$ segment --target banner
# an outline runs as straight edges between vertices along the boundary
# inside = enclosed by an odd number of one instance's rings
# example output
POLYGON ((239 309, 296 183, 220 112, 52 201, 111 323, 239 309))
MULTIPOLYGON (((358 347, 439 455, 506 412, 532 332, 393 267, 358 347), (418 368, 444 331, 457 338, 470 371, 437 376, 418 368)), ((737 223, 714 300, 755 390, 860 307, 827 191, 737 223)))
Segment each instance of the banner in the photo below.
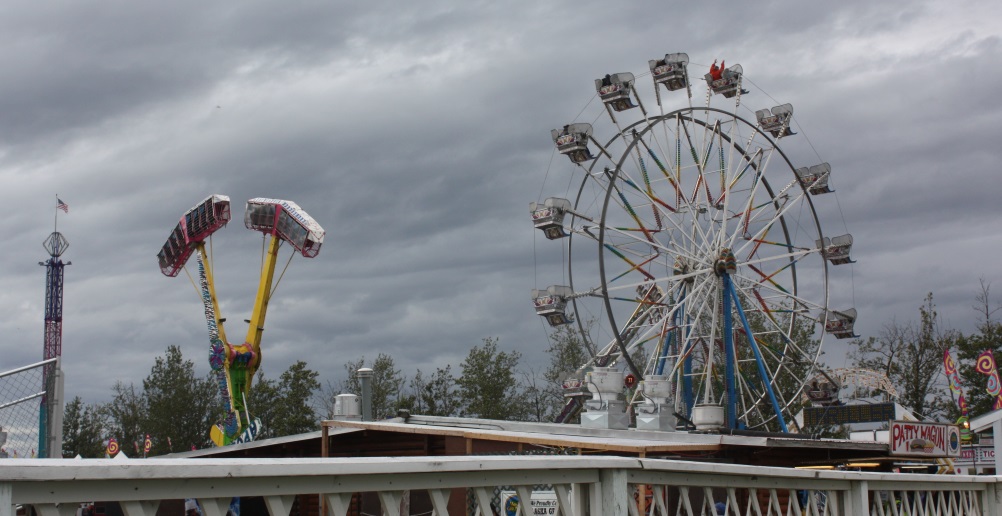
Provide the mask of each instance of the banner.
POLYGON ((952 358, 949 349, 944 349, 944 369, 949 382, 949 390, 957 395, 957 404, 961 411, 962 416, 968 416, 966 400, 963 393, 962 384, 956 364, 952 358))
POLYGON ((998 373, 995 359, 991 350, 986 350, 978 356, 976 363, 976 371, 989 376, 986 388, 987 392, 995 397, 995 401, 993 405, 993 411, 1002 408, 1002 381, 998 373))

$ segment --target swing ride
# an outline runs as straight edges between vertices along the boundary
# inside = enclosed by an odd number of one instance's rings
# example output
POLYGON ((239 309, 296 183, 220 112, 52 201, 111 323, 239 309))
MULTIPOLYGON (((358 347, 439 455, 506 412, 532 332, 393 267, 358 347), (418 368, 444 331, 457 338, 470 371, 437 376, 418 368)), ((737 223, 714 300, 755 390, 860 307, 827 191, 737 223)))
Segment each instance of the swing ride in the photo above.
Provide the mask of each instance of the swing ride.
POLYGON ((815 197, 830 193, 830 164, 794 166, 796 155, 778 146, 792 136, 793 106, 787 103, 754 112, 742 106, 748 82, 740 65, 713 67, 706 77, 705 102, 695 100, 688 55, 679 52, 649 61, 647 88, 653 87, 654 104, 644 102, 639 79, 632 73, 609 74, 595 81, 596 108, 551 133, 556 152, 565 156, 574 179, 567 195, 529 204, 533 225, 549 240, 562 245, 566 263, 561 284, 532 290, 533 307, 552 326, 570 324, 583 343, 595 343, 593 357, 564 382, 568 404, 558 421, 567 422, 584 406, 581 423, 620 428, 625 424, 616 404, 624 381, 641 380, 633 400, 638 428, 675 429, 675 419, 702 430, 731 429, 798 431, 788 426, 801 403, 806 381, 823 373, 818 362, 825 336, 852 338, 856 309, 829 306, 829 274, 831 267, 851 263, 852 236, 825 234, 815 207, 815 197))
POLYGON ((260 277, 259 285, 245 341, 236 345, 228 341, 224 329, 225 318, 221 317, 205 241, 231 220, 230 199, 222 195, 211 195, 184 214, 157 256, 162 273, 169 277, 177 276, 193 253, 197 255, 200 296, 203 302, 210 339, 209 365, 217 379, 226 412, 225 420, 210 429, 210 437, 217 446, 253 440, 261 425, 259 420, 252 418, 247 402, 252 381, 262 359, 261 341, 268 305, 275 287, 274 274, 281 245, 285 243, 293 248, 289 261, 297 253, 310 259, 318 255, 325 233, 322 227, 294 202, 258 197, 247 201, 244 218, 245 228, 264 233, 268 237, 260 277))

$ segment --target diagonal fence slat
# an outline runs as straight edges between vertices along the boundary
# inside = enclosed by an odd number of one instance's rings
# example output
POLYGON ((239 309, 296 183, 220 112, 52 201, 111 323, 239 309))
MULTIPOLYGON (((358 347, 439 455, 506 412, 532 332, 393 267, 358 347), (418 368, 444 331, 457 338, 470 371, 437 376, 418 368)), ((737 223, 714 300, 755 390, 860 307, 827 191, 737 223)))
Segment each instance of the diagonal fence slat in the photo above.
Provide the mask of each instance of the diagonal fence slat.
POLYGON ((77 503, 96 499, 120 502, 127 516, 155 515, 158 500, 199 499, 207 516, 224 516, 233 496, 263 496, 272 516, 289 515, 296 496, 321 496, 332 515, 343 516, 351 510, 355 493, 369 493, 367 500, 378 499, 385 514, 407 514, 416 491, 435 514, 448 515, 449 502, 460 500, 460 494, 471 493, 481 514, 497 513, 497 490, 513 488, 522 501, 522 513, 528 513, 533 499, 553 501, 552 514, 681 515, 787 516, 870 515, 989 515, 996 511, 999 477, 811 471, 780 468, 602 456, 465 456, 457 457, 411 457, 347 459, 154 459, 124 461, 100 460, 0 460, 0 516, 13 516, 13 505, 36 505, 39 514, 57 516, 77 503))

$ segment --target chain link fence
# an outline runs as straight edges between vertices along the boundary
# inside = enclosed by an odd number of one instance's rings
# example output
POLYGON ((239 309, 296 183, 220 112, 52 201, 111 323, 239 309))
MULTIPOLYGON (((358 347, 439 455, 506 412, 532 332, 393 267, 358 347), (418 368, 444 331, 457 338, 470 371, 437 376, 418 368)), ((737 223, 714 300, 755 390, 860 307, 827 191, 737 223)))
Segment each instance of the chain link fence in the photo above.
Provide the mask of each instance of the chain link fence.
POLYGON ((39 443, 40 409, 46 390, 43 381, 45 369, 50 370, 56 359, 52 359, 0 373, 0 458, 30 458, 36 455, 39 443))

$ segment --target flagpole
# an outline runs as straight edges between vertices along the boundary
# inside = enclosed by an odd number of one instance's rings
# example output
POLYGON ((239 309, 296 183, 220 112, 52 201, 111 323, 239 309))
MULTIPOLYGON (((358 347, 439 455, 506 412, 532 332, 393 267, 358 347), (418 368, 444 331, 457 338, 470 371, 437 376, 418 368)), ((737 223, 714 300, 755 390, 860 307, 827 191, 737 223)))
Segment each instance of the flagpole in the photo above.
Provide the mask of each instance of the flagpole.
POLYGON ((54 214, 54 232, 57 232, 58 210, 59 212, 58 205, 58 194, 56 194, 57 202, 57 207, 54 214))

